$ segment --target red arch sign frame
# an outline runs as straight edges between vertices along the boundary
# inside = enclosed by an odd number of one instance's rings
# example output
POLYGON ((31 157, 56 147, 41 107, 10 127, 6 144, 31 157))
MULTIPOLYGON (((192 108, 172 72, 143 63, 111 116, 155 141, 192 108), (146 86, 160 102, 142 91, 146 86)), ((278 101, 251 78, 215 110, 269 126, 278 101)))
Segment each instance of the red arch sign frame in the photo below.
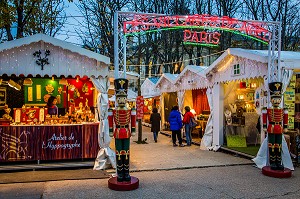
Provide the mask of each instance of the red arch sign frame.
POLYGON ((237 34, 246 35, 256 39, 265 43, 268 43, 271 37, 271 33, 266 22, 256 21, 250 21, 240 20, 232 18, 225 16, 221 17, 208 15, 206 14, 202 15, 194 14, 196 15, 177 16, 179 15, 171 16, 154 16, 147 14, 137 14, 132 16, 131 20, 123 22, 123 30, 124 34, 132 34, 137 33, 142 31, 145 32, 150 31, 155 29, 174 28, 197 28, 218 30, 231 31, 237 34))

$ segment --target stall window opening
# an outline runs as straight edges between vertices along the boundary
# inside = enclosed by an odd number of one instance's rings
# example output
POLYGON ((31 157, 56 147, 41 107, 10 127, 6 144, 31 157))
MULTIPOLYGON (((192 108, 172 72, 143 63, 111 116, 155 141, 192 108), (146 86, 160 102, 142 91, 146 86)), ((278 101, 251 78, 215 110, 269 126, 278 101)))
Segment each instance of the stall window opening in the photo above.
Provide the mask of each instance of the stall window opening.
POLYGON ((240 75, 241 73, 240 69, 240 65, 238 64, 236 64, 233 66, 234 70, 234 75, 240 75))

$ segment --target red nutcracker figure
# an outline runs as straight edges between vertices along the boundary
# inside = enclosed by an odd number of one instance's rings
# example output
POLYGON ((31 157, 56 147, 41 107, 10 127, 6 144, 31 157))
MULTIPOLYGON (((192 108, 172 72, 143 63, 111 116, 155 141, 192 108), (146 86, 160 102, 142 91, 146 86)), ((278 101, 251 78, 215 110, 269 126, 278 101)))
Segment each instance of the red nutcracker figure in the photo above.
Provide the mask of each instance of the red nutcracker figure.
POLYGON ((135 135, 136 129, 135 131, 136 123, 136 112, 135 108, 129 109, 126 108, 127 97, 128 79, 119 78, 114 80, 116 101, 117 105, 116 109, 114 110, 110 107, 108 111, 109 130, 109 134, 111 137, 114 136, 115 140, 116 155, 117 171, 117 182, 123 182, 123 181, 127 182, 131 181, 131 177, 129 173, 129 162, 130 152, 129 148, 130 144, 130 137, 135 135), (115 123, 115 128, 113 129, 114 125, 115 123))
POLYGON ((262 110, 263 122, 263 130, 268 133, 268 140, 269 156, 270 168, 273 170, 284 170, 282 163, 281 153, 282 149, 282 133, 287 132, 288 122, 288 109, 283 109, 279 107, 282 99, 282 82, 273 82, 269 83, 269 87, 272 106, 271 108, 265 108, 262 110), (268 126, 267 124, 268 121, 268 126))

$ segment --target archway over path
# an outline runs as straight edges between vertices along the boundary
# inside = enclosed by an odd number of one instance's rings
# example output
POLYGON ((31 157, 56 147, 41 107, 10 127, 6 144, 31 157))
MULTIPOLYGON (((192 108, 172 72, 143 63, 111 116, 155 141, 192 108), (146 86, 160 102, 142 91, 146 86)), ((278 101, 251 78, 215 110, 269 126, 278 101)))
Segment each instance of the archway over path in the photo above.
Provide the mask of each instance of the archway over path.
MULTIPOLYGON (((269 45, 268 80, 269 82, 274 81, 280 81, 281 77, 280 70, 280 62, 277 61, 280 60, 281 38, 281 22, 269 22, 249 20, 239 20, 225 16, 221 17, 208 15, 207 14, 201 15, 196 14, 194 15, 186 15, 182 16, 178 15, 172 16, 162 14, 148 13, 120 12, 116 12, 114 18, 114 56, 115 78, 118 78, 119 65, 126 71, 126 45, 126 36, 136 34, 158 30, 195 28, 212 30, 218 30, 229 31, 235 34, 239 34, 269 45)), ((201 40, 201 34, 197 39, 194 32, 191 38, 196 41, 201 40)))

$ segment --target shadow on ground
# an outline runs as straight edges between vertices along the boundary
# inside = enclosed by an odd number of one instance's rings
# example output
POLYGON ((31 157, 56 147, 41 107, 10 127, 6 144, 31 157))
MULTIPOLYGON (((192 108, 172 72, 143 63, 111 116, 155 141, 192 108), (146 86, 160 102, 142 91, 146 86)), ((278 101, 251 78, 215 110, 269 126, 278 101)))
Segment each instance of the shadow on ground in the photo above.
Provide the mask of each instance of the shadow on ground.
POLYGON ((0 184, 19 183, 40 182, 53 181, 70 180, 91 179, 98 179, 109 178, 109 174, 105 171, 99 170, 92 170, 92 168, 88 169, 82 169, 68 170, 64 170, 38 171, 27 171, 23 172, 5 173, 1 173, 0 178, 0 184))

